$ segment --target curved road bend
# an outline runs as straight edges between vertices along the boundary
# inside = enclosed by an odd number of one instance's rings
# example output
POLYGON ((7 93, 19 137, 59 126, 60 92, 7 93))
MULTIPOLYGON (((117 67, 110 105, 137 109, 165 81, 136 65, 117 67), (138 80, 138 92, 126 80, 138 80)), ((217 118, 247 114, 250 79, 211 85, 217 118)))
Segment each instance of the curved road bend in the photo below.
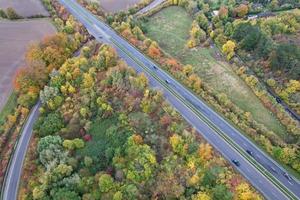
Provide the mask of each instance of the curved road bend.
POLYGON ((290 181, 282 174, 286 171, 282 167, 263 152, 255 145, 210 108, 202 101, 168 74, 162 70, 157 65, 122 38, 112 29, 73 0, 60 0, 61 3, 93 34, 96 39, 100 40, 104 40, 114 46, 117 50, 120 56, 139 72, 143 71, 150 78, 152 86, 157 87, 164 91, 167 98, 182 115, 205 136, 208 141, 224 155, 227 159, 237 159, 241 162, 241 166, 237 169, 259 190, 269 199, 300 199, 300 186, 298 181, 293 177, 290 181), (253 151, 253 159, 263 167, 263 171, 269 173, 281 185, 280 187, 297 197, 289 198, 282 194, 280 190, 275 185, 270 183, 268 178, 258 172, 258 169, 244 159, 246 150, 253 151), (216 138, 216 132, 221 132, 228 137, 241 149, 243 149, 244 153, 233 151, 233 147, 221 138, 216 138), (196 111, 212 122, 214 127, 217 127, 218 131, 207 126, 207 122, 196 118, 196 111), (198 110, 193 112, 185 105, 190 105, 198 110), (164 82, 168 79, 168 85, 164 82), (157 66, 155 70, 153 66, 157 66))
POLYGON ((40 101, 33 108, 22 131, 18 142, 16 148, 15 146, 15 151, 8 169, 7 176, 5 177, 4 184, 4 190, 2 195, 1 193, 1 197, 3 197, 3 200, 16 200, 18 192, 20 176, 21 176, 22 168, 24 160, 26 154, 30 139, 32 135, 33 125, 39 114, 40 101))

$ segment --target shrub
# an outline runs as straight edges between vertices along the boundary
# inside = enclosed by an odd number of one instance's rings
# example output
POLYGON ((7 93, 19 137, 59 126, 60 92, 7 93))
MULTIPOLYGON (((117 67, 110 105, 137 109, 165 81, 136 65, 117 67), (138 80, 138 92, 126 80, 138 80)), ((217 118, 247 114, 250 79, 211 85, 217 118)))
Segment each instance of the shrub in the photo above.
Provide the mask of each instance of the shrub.
POLYGON ((22 17, 18 15, 15 10, 11 7, 10 7, 6 9, 6 12, 7 18, 12 20, 19 19, 22 17))

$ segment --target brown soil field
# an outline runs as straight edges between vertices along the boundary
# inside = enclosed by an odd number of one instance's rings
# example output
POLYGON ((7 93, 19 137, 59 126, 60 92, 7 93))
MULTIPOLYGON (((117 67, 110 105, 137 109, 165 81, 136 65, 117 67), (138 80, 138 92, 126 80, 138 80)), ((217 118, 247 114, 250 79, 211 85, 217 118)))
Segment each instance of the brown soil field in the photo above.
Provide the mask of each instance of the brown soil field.
POLYGON ((0 8, 5 9, 9 7, 11 7, 15 9, 18 14, 24 17, 28 17, 36 15, 50 16, 49 15, 47 11, 42 4, 40 0, 0 0, 0 8))
POLYGON ((142 0, 92 0, 90 1, 96 2, 100 2, 101 7, 105 10, 105 11, 114 13, 119 11, 128 9, 129 8, 135 4, 141 1, 142 0))
POLYGON ((7 20, 0 21, 0 110, 1 110, 11 92, 12 88, 12 80, 16 71, 19 67, 24 65, 24 54, 29 44, 35 41, 41 40, 44 36, 52 34, 56 32, 56 29, 48 19, 34 19, 36 20, 20 21, 5 21, 7 20))

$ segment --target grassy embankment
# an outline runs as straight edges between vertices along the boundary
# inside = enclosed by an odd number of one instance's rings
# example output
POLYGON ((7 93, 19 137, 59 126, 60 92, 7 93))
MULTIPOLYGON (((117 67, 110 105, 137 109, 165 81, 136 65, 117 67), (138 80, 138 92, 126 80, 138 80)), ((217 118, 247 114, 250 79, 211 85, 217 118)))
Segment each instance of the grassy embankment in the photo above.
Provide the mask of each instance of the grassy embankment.
POLYGON ((186 47, 186 43, 189 36, 189 32, 192 23, 192 19, 184 9, 175 6, 164 9, 150 18, 150 19, 146 24, 148 31, 147 36, 158 42, 161 48, 168 54, 176 58, 184 64, 190 64, 194 66, 194 70, 199 74, 203 81, 210 85, 216 92, 222 92, 228 95, 229 98, 238 106, 242 109, 251 113, 255 120, 266 125, 269 129, 282 136, 285 134, 285 129, 271 112, 263 106, 261 102, 241 78, 237 76, 228 63, 217 57, 216 49, 199 47, 195 49, 189 49, 186 47))

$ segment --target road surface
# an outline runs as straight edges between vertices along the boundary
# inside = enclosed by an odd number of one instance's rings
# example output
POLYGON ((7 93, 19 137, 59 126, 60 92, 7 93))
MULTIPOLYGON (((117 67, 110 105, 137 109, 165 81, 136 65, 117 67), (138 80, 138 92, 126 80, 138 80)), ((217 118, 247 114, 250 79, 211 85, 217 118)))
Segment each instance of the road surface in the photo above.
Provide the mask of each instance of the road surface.
POLYGON ((140 10, 136 13, 138 15, 143 14, 159 5, 165 1, 166 0, 155 0, 152 2, 147 6, 140 10))
POLYGON ((192 125, 196 127, 198 131, 202 133, 205 138, 229 160, 233 159, 237 159, 241 162, 241 166, 237 168, 250 182, 268 198, 273 200, 277 199, 281 200, 286 199, 300 199, 300 186, 298 181, 293 178, 290 180, 284 176, 284 169, 256 146, 215 112, 211 109, 202 101, 160 68, 150 59, 144 55, 122 38, 112 29, 73 0, 59 0, 90 32, 97 40, 105 41, 115 47, 119 54, 129 65, 133 67, 139 72, 143 72, 148 76, 153 87, 157 87, 163 91, 166 97, 170 102, 192 125), (245 150, 251 150, 254 156, 249 156, 245 150))
POLYGON ((4 180, 4 187, 3 194, 1 194, 1 197, 5 200, 16 200, 17 198, 19 182, 22 170, 23 163, 27 150, 32 133, 33 125, 39 114, 39 112, 40 102, 33 107, 33 108, 21 133, 21 135, 18 142, 16 147, 15 148, 15 152, 10 162, 8 167, 8 171, 4 180))

